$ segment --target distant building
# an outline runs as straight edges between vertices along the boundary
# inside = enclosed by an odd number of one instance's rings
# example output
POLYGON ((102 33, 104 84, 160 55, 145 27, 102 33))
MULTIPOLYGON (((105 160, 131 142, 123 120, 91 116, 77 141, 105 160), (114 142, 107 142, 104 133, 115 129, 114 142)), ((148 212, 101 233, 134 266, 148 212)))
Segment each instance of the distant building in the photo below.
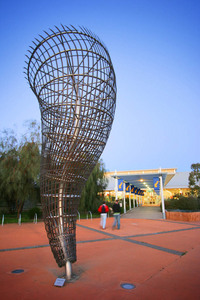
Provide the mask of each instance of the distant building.
POLYGON ((189 176, 190 172, 177 172, 173 178, 168 182, 164 188, 164 197, 166 198, 170 198, 175 194, 180 194, 185 196, 188 194, 189 190, 189 176))

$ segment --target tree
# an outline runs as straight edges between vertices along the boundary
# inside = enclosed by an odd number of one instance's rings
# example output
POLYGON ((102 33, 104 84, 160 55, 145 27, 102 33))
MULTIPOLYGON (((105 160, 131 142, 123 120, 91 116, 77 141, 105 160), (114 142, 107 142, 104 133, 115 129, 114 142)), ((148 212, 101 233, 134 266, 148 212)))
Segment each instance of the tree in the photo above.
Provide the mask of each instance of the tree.
POLYGON ((40 143, 39 132, 40 128, 36 121, 26 121, 26 127, 29 130, 23 135, 19 141, 18 141, 16 133, 12 130, 4 130, 0 137, 0 188, 1 200, 4 200, 6 202, 10 212, 17 211, 18 216, 22 212, 25 201, 38 189, 39 183, 40 155, 40 143))
POLYGON ((197 164, 192 164, 191 167, 192 170, 189 175, 189 187, 191 191, 191 194, 196 196, 199 197, 200 197, 200 163, 195 163, 197 164))
POLYGON ((107 184, 107 180, 104 175, 105 171, 104 163, 101 159, 96 165, 91 174, 82 192, 80 203, 79 207, 80 211, 89 211, 96 212, 102 200, 101 198, 102 196, 101 195, 104 189, 106 188, 107 184))

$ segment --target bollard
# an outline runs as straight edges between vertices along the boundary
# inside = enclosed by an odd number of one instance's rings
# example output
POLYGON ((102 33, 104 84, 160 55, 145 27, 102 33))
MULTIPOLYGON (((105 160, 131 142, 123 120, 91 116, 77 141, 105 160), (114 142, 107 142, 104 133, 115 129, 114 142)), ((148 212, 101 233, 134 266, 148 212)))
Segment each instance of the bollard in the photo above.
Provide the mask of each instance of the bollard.
POLYGON ((77 210, 77 213, 79 217, 79 223, 80 221, 80 214, 77 210))
POLYGON ((33 220, 34 224, 37 224, 37 213, 35 213, 34 218, 34 222, 33 220))
POLYGON ((20 213, 18 221, 18 225, 21 225, 21 215, 20 213))
POLYGON ((4 224, 4 214, 2 217, 2 227, 4 224))
MULTIPOLYGON (((90 212, 91 219, 92 221, 92 215, 91 211, 88 211, 89 214, 90 212)), ((87 214, 87 218, 88 220, 88 216, 87 214)))

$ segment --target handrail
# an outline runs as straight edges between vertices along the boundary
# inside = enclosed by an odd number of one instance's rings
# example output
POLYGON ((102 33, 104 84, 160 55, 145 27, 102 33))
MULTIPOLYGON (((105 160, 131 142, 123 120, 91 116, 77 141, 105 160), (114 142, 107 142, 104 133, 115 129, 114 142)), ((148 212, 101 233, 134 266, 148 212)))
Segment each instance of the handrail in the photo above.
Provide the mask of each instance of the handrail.
POLYGON ((77 212, 79 219, 79 223, 80 221, 80 214, 78 210, 77 212))
POLYGON ((2 216, 2 227, 4 224, 4 213, 2 216))
POLYGON ((18 225, 21 225, 21 214, 19 214, 18 225))
POLYGON ((37 213, 35 213, 34 218, 34 222, 33 220, 34 224, 37 224, 37 213))
POLYGON ((92 219, 92 215, 91 211, 88 211, 87 216, 87 220, 88 218, 88 213, 90 213, 91 221, 92 219))

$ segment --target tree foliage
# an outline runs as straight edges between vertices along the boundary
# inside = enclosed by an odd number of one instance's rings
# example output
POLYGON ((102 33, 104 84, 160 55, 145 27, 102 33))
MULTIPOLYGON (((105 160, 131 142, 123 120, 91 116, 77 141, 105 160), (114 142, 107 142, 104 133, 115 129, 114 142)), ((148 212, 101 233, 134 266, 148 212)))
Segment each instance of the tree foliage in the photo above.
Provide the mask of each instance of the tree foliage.
POLYGON ((191 167, 192 170, 189 175, 189 185, 191 192, 191 194, 196 196, 199 197, 200 197, 200 163, 195 163, 197 164, 192 164, 191 167))
MULTIPOLYGON (((25 124, 27 131, 19 140, 15 131, 7 129, 0 134, 0 201, 6 203, 10 213, 17 212, 19 216, 23 209, 25 202, 31 199, 36 192, 39 199, 39 183, 40 161, 40 129, 38 124, 34 121, 27 121, 25 124)), ((107 181, 104 175, 105 169, 103 162, 100 160, 95 167, 88 180, 82 193, 79 209, 81 211, 90 212, 97 212, 98 207, 102 201, 102 193, 107 185, 107 181)))
POLYGON ((34 121, 29 121, 25 124, 27 131, 18 141, 17 134, 12 130, 5 130, 1 133, 0 140, 0 194, 1 196, 0 201, 4 201, 7 205, 10 212, 17 211, 18 215, 21 213, 25 202, 30 196, 30 195, 38 190, 39 182, 40 156, 40 129, 38 124, 34 121))
POLYGON ((107 184, 107 180, 104 175, 105 171, 104 163, 103 163, 101 159, 96 165, 91 174, 82 192, 79 208, 80 211, 86 211, 97 212, 97 210, 102 201, 102 193, 105 188, 106 188, 107 184))

